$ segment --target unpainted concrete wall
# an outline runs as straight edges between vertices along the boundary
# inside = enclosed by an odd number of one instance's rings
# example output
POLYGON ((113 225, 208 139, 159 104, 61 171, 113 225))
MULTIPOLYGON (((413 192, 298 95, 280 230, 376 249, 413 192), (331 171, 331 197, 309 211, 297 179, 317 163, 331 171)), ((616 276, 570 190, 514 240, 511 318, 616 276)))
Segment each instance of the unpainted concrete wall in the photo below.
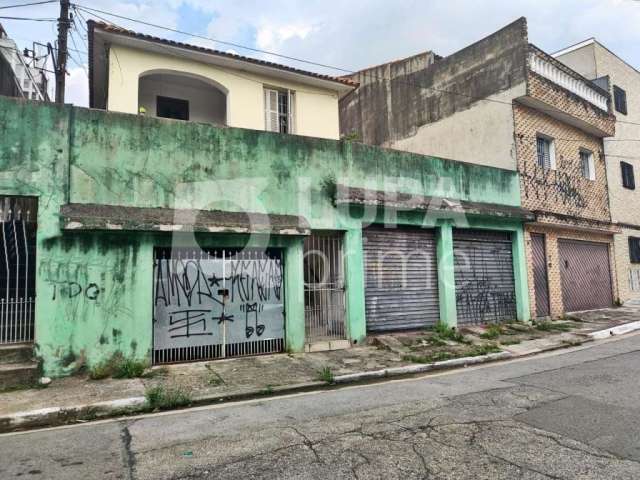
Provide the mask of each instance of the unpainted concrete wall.
POLYGON ((362 83, 357 90, 343 98, 340 103, 341 135, 353 134, 364 143, 408 150, 424 154, 435 154, 473 163, 516 169, 513 135, 513 121, 510 105, 512 99, 525 94, 526 58, 528 45, 526 20, 522 18, 492 35, 445 58, 434 58, 434 62, 423 62, 423 68, 415 68, 415 57, 408 58, 405 64, 401 61, 357 73, 351 78, 362 83))

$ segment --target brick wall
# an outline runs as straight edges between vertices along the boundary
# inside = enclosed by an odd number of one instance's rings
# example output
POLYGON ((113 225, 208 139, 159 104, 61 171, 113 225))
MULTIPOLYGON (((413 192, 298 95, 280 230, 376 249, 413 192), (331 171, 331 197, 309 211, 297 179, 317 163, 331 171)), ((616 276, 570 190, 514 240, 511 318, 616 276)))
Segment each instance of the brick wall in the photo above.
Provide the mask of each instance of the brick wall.
POLYGON ((610 222, 606 167, 604 162, 603 147, 601 139, 554 118, 538 110, 516 103, 514 103, 514 116, 517 154, 521 185, 522 206, 533 211, 541 211, 604 222, 610 222), (556 170, 546 170, 538 165, 536 139, 539 133, 554 139, 556 164, 556 170), (582 177, 580 153, 581 148, 591 151, 594 157, 595 175, 594 181, 582 177))
POLYGON ((610 114, 601 110, 586 100, 570 92, 549 80, 529 70, 527 73, 527 95, 548 105, 548 109, 556 108, 597 128, 607 133, 612 137, 615 133, 615 118, 610 114))
POLYGON ((614 299, 619 298, 615 282, 616 272, 614 257, 614 247, 612 237, 608 235, 565 229, 560 229, 554 226, 545 227, 536 225, 525 227, 525 235, 527 262, 528 280, 530 295, 531 316, 536 319, 535 298, 531 233, 545 234, 545 242, 547 261, 547 270, 550 306, 550 316, 556 318, 561 316, 565 313, 562 293, 562 286, 559 260, 558 239, 569 239, 605 243, 609 244, 609 255, 614 299))

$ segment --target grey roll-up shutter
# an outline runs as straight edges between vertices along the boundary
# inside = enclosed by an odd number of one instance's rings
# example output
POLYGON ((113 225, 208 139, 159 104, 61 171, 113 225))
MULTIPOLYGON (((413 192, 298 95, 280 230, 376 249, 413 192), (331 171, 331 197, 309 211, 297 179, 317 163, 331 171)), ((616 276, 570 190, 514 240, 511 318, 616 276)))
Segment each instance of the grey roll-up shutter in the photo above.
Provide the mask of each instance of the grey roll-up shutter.
POLYGON ((454 244, 454 263, 458 325, 509 321, 516 319, 516 304, 511 235, 507 233, 478 230, 467 230, 455 229, 453 234, 454 244))
POLYGON ((373 332, 422 328, 436 323, 439 318, 439 310, 436 244, 433 231, 417 229, 386 229, 378 226, 364 229, 365 294, 367 330, 373 332))
POLYGON ((558 241, 563 302, 565 311, 571 312, 575 311, 605 308, 611 307, 613 303, 612 285, 609 254, 609 244, 569 240, 562 239, 558 241))

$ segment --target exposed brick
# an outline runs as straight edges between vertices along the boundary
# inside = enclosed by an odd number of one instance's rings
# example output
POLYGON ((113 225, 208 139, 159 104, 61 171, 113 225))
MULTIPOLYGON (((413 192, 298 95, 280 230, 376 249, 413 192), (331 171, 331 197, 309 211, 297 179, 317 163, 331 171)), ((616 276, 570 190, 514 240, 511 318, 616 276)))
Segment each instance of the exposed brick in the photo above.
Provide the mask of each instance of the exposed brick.
MULTIPOLYGON (((561 121, 541 111, 515 102, 514 114, 518 167, 521 178, 521 188, 522 206, 536 212, 536 224, 528 225, 525 230, 526 249, 531 311, 532 317, 536 318, 531 233, 537 233, 545 235, 548 283, 551 317, 558 317, 565 313, 559 264, 558 238, 605 243, 609 245, 613 298, 617 298, 613 233, 615 229, 611 222, 603 144, 600 138, 561 121), (554 139, 556 158, 556 170, 546 170, 538 165, 536 136, 542 134, 554 139), (580 156, 580 149, 590 150, 594 155, 595 181, 583 177, 580 156), (602 230, 601 234, 583 229, 602 230)), ((552 96, 562 109, 569 112, 582 108, 571 96, 562 97, 555 91, 539 92, 539 96, 552 96)), ((534 89, 549 89, 545 82, 535 81, 534 89)))

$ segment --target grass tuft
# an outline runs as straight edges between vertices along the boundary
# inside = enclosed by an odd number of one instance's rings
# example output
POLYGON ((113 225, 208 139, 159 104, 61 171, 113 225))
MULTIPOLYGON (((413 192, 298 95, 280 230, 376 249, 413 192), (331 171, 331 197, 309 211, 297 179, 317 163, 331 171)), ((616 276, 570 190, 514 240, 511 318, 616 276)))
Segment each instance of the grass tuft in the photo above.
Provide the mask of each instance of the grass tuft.
POLYGON ((318 373, 318 380, 323 381, 330 384, 334 382, 334 375, 330 367, 326 366, 325 365, 318 373))
POLYGON ((560 323, 549 321, 540 321, 535 324, 535 328, 540 331, 547 332, 551 332, 555 331, 562 332, 566 332, 571 330, 572 326, 565 323, 560 323))
POLYGON ((190 405, 192 401, 191 393, 183 388, 167 388, 162 385, 156 385, 158 386, 149 387, 145 392, 145 396, 149 409, 154 410, 164 410, 183 407, 190 405))
POLYGON ((146 376, 145 373, 149 365, 147 361, 124 357, 121 352, 116 352, 108 359, 89 368, 89 378, 93 380, 101 380, 110 377, 117 379, 123 379, 140 378, 146 376))
POLYGON ((504 333, 504 327, 500 325, 495 323, 491 323, 486 326, 484 332, 479 336, 484 339, 488 339, 492 340, 497 338, 504 333))

